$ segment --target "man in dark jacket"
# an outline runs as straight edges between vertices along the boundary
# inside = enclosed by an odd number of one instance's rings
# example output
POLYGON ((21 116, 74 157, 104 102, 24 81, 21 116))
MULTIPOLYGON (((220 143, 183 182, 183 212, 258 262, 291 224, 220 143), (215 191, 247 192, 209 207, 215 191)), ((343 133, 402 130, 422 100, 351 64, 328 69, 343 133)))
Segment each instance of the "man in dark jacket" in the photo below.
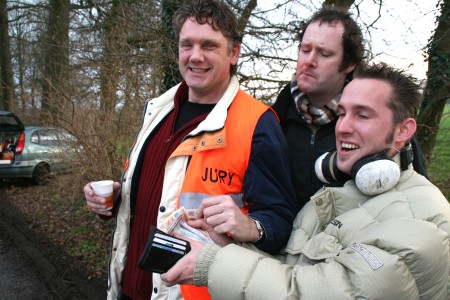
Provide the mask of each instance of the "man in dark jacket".
MULTIPOLYGON (((325 6, 309 19, 300 35, 296 73, 291 82, 282 90, 273 106, 280 119, 281 125, 289 145, 292 182, 294 186, 297 200, 302 207, 309 199, 323 184, 317 177, 314 170, 314 165, 317 158, 335 147, 335 127, 338 114, 336 109, 343 88, 352 78, 354 69, 364 61, 365 52, 362 33, 359 27, 348 12, 338 7, 325 6)), ((414 152, 414 168, 419 174, 426 175, 423 157, 414 137, 412 141, 414 152)))

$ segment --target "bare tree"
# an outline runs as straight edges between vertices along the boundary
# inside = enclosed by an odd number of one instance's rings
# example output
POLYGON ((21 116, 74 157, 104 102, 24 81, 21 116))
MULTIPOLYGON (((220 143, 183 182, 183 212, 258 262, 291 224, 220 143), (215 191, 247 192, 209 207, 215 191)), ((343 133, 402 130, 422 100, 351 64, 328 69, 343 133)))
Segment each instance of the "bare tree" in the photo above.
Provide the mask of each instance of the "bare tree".
POLYGON ((8 15, 10 24, 9 29, 11 51, 12 55, 11 59, 15 81, 15 99, 16 113, 20 114, 21 118, 28 119, 29 115, 37 110, 41 105, 42 87, 41 78, 44 63, 43 62, 40 43, 44 40, 44 34, 47 11, 47 6, 34 0, 32 4, 17 2, 8 2, 8 15))
POLYGON ((78 7, 73 18, 72 67, 75 75, 71 83, 77 88, 73 96, 76 109, 77 127, 73 129, 83 142, 87 157, 90 176, 104 176, 112 174, 119 176, 123 164, 139 124, 143 102, 159 93, 161 86, 161 45, 160 6, 158 1, 129 1, 97 2, 91 7, 78 7))
POLYGON ((70 0, 49 0, 47 30, 45 38, 44 53, 43 87, 42 90, 43 92, 42 111, 45 117, 50 117, 50 119, 56 119, 60 110, 64 107, 64 103, 68 98, 69 70, 69 26, 70 0))
MULTIPOLYGON (((98 172, 96 176, 111 174, 118 176, 140 122, 143 104, 147 100, 160 94, 181 80, 177 64, 177 47, 171 25, 171 14, 185 0, 123 0, 101 1, 39 0, 21 0, 8 3, 9 7, 12 67, 16 76, 16 93, 21 102, 17 102, 25 112, 33 108, 53 113, 53 123, 64 127, 79 137, 84 145, 92 172, 98 172), (100 170, 98 161, 108 161, 107 166, 100 170), (45 21, 44 32, 40 30, 45 21)), ((357 18, 361 19, 360 1, 348 0, 289 0, 265 1, 249 0, 224 0, 238 16, 240 30, 243 38, 239 62, 238 75, 242 88, 262 101, 270 105, 295 71, 297 53, 298 33, 303 30, 304 20, 325 3, 355 9, 357 18)), ((383 1, 362 0, 377 3, 378 14, 371 24, 363 24, 368 34, 381 15, 383 1)))
POLYGON ((105 12, 105 16, 103 20, 101 39, 103 44, 103 56, 101 60, 100 71, 100 86, 101 90, 100 101, 100 117, 102 121, 112 116, 118 101, 117 91, 119 88, 120 77, 123 69, 121 62, 125 53, 126 36, 124 30, 125 26, 125 18, 124 14, 127 10, 128 2, 124 1, 115 0, 111 2, 110 9, 105 12))

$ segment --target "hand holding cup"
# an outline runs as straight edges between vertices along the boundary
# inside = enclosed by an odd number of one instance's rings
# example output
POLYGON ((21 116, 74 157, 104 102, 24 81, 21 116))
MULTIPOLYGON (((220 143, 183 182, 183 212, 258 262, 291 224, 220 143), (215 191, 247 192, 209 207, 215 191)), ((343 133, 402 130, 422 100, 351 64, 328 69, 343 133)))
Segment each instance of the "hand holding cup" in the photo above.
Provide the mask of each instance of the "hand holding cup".
POLYGON ((104 210, 111 210, 113 206, 113 185, 114 181, 112 180, 104 180, 100 181, 97 181, 90 184, 96 196, 102 197, 105 198, 106 202, 106 206, 104 210))

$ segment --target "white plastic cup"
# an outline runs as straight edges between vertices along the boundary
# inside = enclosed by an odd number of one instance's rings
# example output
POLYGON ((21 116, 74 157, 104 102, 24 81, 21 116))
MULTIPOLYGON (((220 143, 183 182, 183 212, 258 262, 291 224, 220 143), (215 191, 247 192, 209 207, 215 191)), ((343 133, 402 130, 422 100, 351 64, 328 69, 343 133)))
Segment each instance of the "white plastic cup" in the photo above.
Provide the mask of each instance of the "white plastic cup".
POLYGON ((91 183, 91 186, 97 196, 104 197, 106 200, 106 206, 105 210, 111 210, 113 206, 113 185, 114 181, 112 180, 101 180, 103 181, 98 181, 91 183))

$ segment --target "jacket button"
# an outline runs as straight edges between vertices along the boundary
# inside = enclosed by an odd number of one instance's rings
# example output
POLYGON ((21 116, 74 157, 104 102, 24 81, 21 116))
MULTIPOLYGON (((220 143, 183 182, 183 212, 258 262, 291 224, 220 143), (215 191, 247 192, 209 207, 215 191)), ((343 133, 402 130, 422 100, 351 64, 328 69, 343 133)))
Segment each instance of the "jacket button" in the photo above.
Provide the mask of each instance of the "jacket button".
POLYGON ((324 203, 323 202, 322 198, 318 198, 316 201, 316 205, 320 206, 324 203))
POLYGON ((220 136, 218 139, 217 137, 217 142, 220 143, 222 142, 222 138, 220 136))
POLYGON ((196 150, 196 146, 192 146, 192 151, 195 151, 196 150))
POLYGON ((206 142, 204 141, 202 141, 201 144, 203 146, 205 146, 206 142))
POLYGON ((155 286, 153 290, 153 291, 155 294, 158 293, 158 290, 155 286))
POLYGON ((150 112, 149 111, 148 116, 151 116, 153 114, 150 112))
POLYGON ((161 211, 159 212, 165 212, 166 210, 165 206, 160 206, 159 210, 161 211))

